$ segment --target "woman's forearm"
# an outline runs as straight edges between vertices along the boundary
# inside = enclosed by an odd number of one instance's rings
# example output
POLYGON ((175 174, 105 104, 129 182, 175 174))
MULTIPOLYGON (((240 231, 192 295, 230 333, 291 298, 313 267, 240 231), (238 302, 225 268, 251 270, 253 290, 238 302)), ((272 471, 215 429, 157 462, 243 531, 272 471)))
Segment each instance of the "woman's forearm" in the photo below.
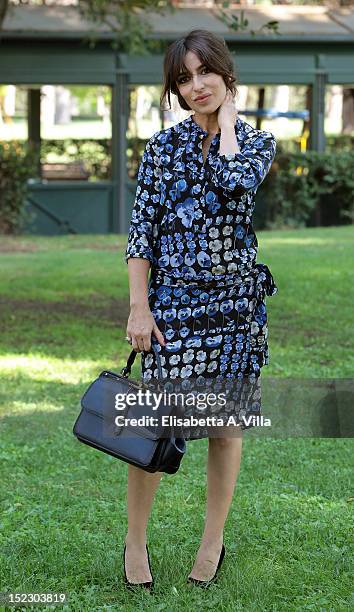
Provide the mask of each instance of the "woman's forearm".
POLYGON ((240 151, 237 139, 234 128, 232 124, 228 125, 222 125, 221 128, 220 142, 219 153, 221 155, 230 155, 240 153, 240 151))
POLYGON ((129 285, 130 293, 130 308, 143 308, 149 306, 148 299, 148 274, 150 267, 150 262, 147 258, 131 257, 127 260, 128 266, 129 285))

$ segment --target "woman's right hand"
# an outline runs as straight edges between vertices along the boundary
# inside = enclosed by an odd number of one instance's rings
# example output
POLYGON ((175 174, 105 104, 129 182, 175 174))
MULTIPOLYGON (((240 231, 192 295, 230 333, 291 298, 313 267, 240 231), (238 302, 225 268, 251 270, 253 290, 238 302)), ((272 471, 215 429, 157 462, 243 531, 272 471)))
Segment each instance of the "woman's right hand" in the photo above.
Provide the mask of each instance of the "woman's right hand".
POLYGON ((163 335, 157 325, 150 309, 148 305, 140 306, 131 307, 126 330, 126 336, 132 339, 131 346, 137 352, 150 351, 151 347, 151 334, 153 333, 160 345, 165 347, 165 340, 163 335))

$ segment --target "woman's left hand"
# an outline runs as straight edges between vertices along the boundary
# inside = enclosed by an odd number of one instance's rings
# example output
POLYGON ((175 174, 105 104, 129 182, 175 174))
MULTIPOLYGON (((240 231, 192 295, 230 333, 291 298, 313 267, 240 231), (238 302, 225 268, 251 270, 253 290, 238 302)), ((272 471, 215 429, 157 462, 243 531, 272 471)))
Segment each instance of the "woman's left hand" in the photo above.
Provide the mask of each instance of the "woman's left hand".
POLYGON ((220 129, 226 128, 232 126, 234 128, 238 114, 238 112, 235 106, 234 99, 230 90, 227 90, 224 101, 219 108, 218 114, 217 118, 220 129))

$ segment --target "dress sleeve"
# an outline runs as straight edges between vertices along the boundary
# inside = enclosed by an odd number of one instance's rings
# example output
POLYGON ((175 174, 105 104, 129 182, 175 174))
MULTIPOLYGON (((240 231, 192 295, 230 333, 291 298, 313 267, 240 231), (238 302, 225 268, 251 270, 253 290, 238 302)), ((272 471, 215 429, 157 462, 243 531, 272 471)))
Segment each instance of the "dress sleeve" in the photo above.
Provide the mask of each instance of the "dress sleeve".
POLYGON ((276 152, 276 141, 274 135, 269 132, 257 130, 254 134, 246 137, 241 148, 242 152, 233 154, 220 155, 213 159, 211 178, 215 186, 220 186, 229 196, 233 193, 242 194, 250 190, 256 190, 265 178, 270 168, 276 152))
POLYGON ((159 186, 159 177, 160 169, 157 163, 153 148, 154 138, 155 134, 146 144, 139 168, 137 180, 137 186, 128 235, 128 238, 125 255, 126 263, 130 257, 135 257, 148 259, 152 264, 153 260, 153 228, 157 207, 160 201, 159 186))

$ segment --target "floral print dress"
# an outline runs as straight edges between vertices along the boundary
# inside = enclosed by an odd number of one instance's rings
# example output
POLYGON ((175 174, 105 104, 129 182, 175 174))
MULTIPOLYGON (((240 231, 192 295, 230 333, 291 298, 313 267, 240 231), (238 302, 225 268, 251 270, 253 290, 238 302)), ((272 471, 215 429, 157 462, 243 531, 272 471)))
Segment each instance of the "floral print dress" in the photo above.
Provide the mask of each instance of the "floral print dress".
MULTIPOLYGON (((256 191, 268 173, 276 152, 276 142, 272 133, 256 129, 238 117, 234 127, 241 153, 219 155, 220 133, 214 135, 204 163, 202 148, 203 139, 208 135, 190 115, 186 120, 154 134, 147 143, 141 161, 125 256, 145 258, 150 261, 149 304, 154 318, 166 341, 164 348, 152 337, 154 345, 159 353, 164 379, 184 381, 183 389, 199 383, 203 389, 207 379, 221 381, 229 378, 234 381, 245 379, 256 384, 239 407, 238 416, 242 430, 256 424, 249 416, 261 416, 261 400, 258 382, 261 368, 269 362, 266 296, 273 296, 278 289, 267 265, 256 262, 258 243, 252 223, 256 191)), ((156 358, 153 352, 142 352, 142 381, 147 382, 158 377, 156 358)), ((203 436, 185 431, 186 440, 203 436)))

